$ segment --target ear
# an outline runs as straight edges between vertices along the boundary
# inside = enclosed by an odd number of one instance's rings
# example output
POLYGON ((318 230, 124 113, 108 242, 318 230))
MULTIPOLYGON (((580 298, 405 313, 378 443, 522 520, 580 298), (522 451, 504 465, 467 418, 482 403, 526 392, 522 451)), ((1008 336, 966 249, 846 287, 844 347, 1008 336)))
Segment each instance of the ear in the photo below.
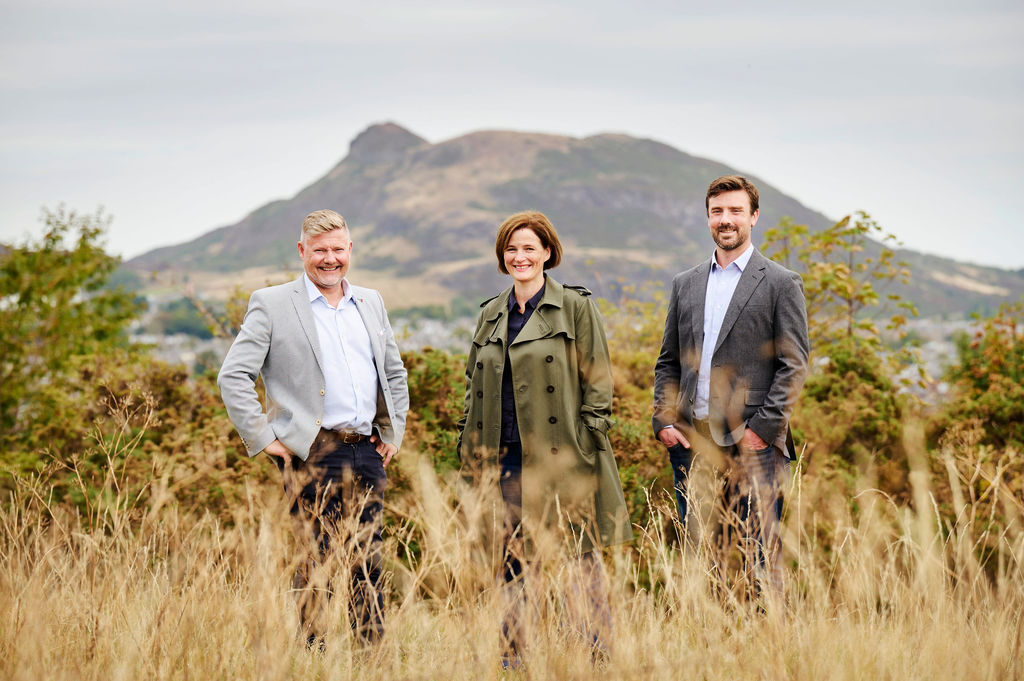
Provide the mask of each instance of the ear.
POLYGON ((298 241, 300 242, 297 242, 297 247, 300 258, 304 258, 304 245, 302 241, 298 241))
POLYGON ((751 227, 755 226, 759 217, 759 210, 755 210, 752 215, 751 218, 751 227))

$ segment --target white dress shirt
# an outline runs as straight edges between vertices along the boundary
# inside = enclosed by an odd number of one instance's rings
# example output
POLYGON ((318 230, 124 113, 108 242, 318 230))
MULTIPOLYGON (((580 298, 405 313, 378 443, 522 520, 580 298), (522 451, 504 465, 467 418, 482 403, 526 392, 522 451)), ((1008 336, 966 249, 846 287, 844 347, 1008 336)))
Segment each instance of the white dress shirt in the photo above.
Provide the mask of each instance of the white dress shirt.
POLYGON ((323 363, 325 386, 325 397, 322 427, 331 430, 347 430, 369 435, 372 431, 372 422, 376 413, 378 389, 378 380, 369 336, 351 293, 351 288, 346 279, 342 281, 344 296, 336 308, 331 306, 323 295, 307 276, 303 275, 316 325, 323 363))
POLYGON ((715 252, 712 256, 705 301, 703 330, 704 334, 694 407, 694 417, 698 419, 708 419, 709 413, 710 374, 713 355, 724 318, 739 280, 753 253, 753 247, 751 242, 742 254, 733 262, 723 268, 717 262, 715 252))

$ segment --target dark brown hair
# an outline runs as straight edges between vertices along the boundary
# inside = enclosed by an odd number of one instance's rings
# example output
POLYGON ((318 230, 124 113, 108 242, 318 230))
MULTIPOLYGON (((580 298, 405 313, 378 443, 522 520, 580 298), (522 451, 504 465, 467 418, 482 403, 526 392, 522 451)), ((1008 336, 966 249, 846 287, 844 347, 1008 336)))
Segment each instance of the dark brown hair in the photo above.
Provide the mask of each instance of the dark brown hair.
POLYGON ((726 175, 713 180, 709 185, 706 196, 706 212, 708 211, 710 198, 726 192, 741 190, 745 191, 749 197, 750 205, 750 213, 752 214, 759 209, 759 196, 757 188, 748 180, 744 177, 736 175, 726 175))

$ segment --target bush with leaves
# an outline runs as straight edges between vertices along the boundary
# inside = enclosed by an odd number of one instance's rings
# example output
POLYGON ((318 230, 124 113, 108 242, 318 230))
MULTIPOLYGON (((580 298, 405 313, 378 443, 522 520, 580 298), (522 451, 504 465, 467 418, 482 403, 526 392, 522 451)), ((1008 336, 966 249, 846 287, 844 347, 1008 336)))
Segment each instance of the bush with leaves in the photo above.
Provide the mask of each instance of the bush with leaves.
POLYGON ((958 363, 948 369, 946 376, 952 387, 953 397, 935 420, 931 430, 933 439, 964 422, 973 421, 980 426, 979 444, 990 445, 998 449, 1009 447, 1024 451, 1024 299, 1011 303, 1004 303, 995 315, 985 320, 973 334, 960 334, 956 340, 958 363))

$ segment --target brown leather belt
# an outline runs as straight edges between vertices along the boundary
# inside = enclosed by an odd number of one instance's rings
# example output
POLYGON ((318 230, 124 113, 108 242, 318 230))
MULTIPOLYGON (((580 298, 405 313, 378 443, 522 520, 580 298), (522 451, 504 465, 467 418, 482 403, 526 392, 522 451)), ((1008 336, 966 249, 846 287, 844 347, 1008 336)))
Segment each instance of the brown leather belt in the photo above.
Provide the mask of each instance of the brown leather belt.
POLYGON ((365 440, 370 436, 352 431, 344 430, 329 430, 321 428, 320 433, 320 438, 338 441, 347 444, 355 444, 365 440))

